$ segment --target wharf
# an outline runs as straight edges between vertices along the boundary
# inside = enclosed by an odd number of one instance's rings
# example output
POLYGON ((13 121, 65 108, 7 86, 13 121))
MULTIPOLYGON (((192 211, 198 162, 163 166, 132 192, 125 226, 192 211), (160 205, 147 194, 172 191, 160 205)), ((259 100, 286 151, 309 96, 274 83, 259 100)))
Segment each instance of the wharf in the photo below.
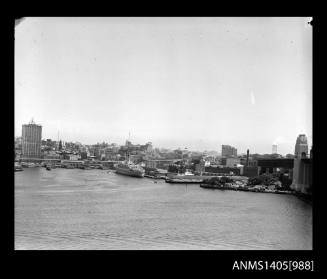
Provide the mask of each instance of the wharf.
POLYGON ((198 183, 203 183, 205 179, 209 179, 217 176, 212 176, 194 175, 167 175, 165 182, 170 183, 195 183, 200 184, 198 183))
POLYGON ((224 186, 205 184, 200 184, 200 187, 210 189, 228 190, 239 191, 253 192, 266 193, 285 194, 294 194, 294 192, 292 191, 277 190, 261 189, 249 187, 243 187, 224 186))
POLYGON ((166 178, 165 181, 167 183, 196 183, 198 184, 203 182, 203 179, 193 178, 166 178))

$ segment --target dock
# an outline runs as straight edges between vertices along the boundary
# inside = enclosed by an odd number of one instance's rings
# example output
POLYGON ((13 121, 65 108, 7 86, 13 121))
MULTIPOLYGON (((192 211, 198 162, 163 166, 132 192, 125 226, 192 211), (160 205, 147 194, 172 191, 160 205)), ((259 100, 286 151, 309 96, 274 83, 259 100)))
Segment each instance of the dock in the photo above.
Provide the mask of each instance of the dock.
POLYGON ((294 194, 294 191, 278 190, 261 189, 250 187, 240 187, 221 185, 202 184, 200 184, 200 187, 210 189, 226 190, 241 191, 251 192, 264 193, 286 194, 294 194))

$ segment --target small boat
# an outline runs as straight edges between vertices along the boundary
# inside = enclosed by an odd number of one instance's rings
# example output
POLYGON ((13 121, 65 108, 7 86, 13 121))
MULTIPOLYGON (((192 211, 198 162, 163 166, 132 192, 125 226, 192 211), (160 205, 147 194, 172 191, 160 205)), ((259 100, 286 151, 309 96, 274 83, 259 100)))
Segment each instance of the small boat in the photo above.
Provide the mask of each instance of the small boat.
POLYGON ((17 164, 15 164, 14 169, 16 171, 23 171, 23 169, 21 165, 17 164))

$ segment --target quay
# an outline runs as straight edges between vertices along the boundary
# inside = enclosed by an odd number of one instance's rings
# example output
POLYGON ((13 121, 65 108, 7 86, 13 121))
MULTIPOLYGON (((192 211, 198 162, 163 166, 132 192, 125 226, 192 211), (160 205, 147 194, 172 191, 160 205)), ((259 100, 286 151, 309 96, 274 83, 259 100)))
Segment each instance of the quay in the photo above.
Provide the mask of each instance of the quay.
POLYGON ((198 184, 203 182, 203 179, 194 179, 180 178, 182 179, 176 178, 166 178, 165 181, 167 183, 182 183, 186 184, 193 183, 198 184))
POLYGON ((168 174, 165 180, 166 183, 201 183, 207 178, 211 178, 207 176, 195 175, 182 175, 168 174))
MULTIPOLYGON (((206 180, 213 178, 219 178, 223 176, 211 175, 174 175, 168 174, 165 180, 166 183, 195 183, 199 184, 204 182, 206 180)), ((248 179, 240 176, 232 176, 232 178, 236 181, 240 181, 248 179)))
POLYGON ((200 187, 210 189, 228 190, 239 191, 253 192, 262 193, 266 193, 285 194, 295 194, 295 192, 294 191, 280 190, 276 190, 266 189, 262 187, 251 187, 239 186, 239 187, 223 185, 214 185, 208 184, 204 183, 206 184, 200 184, 200 187))

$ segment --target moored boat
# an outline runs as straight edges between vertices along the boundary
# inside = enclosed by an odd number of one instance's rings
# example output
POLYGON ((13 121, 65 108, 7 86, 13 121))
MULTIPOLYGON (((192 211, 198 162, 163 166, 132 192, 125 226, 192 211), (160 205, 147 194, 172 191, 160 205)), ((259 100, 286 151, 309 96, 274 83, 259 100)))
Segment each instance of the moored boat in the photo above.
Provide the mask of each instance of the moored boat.
POLYGON ((126 163, 121 163, 116 166, 116 173, 119 174, 136 177, 144 177, 145 171, 143 168, 137 165, 130 162, 124 162, 126 163))
POLYGON ((14 169, 14 171, 23 171, 23 169, 21 165, 17 164, 15 164, 14 169))
POLYGON ((139 165, 135 164, 134 163, 130 161, 128 148, 126 154, 126 161, 124 161, 115 165, 115 169, 117 174, 120 174, 135 177, 143 178, 145 174, 145 170, 139 165))

